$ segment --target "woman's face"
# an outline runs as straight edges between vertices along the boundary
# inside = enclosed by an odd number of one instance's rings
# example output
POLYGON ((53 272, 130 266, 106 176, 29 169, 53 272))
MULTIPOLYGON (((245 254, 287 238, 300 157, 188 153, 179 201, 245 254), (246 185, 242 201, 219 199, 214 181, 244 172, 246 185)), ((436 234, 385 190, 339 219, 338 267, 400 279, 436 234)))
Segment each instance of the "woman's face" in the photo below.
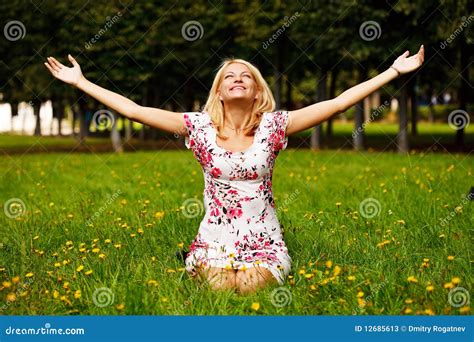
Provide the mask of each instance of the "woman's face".
POLYGON ((240 63, 233 63, 225 67, 222 80, 218 91, 218 95, 221 101, 231 101, 236 99, 249 100, 254 101, 258 95, 258 88, 254 78, 248 67, 240 63))

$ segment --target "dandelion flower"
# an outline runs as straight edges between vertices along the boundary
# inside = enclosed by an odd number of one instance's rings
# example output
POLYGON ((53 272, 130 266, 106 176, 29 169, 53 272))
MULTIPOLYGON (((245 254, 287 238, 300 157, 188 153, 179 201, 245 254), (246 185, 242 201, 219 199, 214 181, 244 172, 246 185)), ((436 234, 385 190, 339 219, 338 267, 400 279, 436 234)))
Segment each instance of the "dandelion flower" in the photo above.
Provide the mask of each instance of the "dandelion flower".
POLYGON ((447 260, 451 261, 455 259, 455 257, 451 255, 447 257, 447 260))
POLYGON ((77 272, 81 272, 84 268, 84 267, 85 266, 81 265, 77 267, 76 270, 77 272))
POLYGON ((452 283, 456 285, 460 283, 461 281, 459 277, 454 277, 453 279, 452 277, 451 283, 452 283))
POLYGON ((91 270, 89 270, 85 272, 85 275, 89 275, 93 273, 93 271, 91 270))
POLYGON ((251 308, 256 311, 258 311, 260 307, 260 304, 258 302, 254 302, 253 304, 252 302, 251 308))
POLYGON ((416 283, 419 281, 413 276, 409 276, 407 279, 408 282, 412 283, 416 283))
POLYGON ((431 292, 434 290, 434 286, 433 285, 429 285, 426 287, 426 291, 431 292))

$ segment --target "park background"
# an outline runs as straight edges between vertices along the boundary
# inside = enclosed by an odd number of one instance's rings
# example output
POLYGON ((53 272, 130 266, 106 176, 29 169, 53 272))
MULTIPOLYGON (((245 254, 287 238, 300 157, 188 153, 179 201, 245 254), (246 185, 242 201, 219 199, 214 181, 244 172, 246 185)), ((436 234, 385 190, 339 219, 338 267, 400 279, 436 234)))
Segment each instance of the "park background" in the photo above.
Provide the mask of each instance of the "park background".
POLYGON ((123 1, 93 2, 13 1, 0 5, 2 32, 0 51, 0 141, 2 179, 0 189, 3 212, 0 218, 0 311, 4 314, 410 314, 470 314, 470 287, 472 283, 472 205, 474 130, 470 122, 473 106, 473 3, 468 1, 340 1, 167 1, 153 2, 123 1), (343 91, 387 69, 404 50, 414 54, 422 43, 425 47, 425 62, 420 69, 394 80, 353 107, 322 124, 289 137, 288 149, 281 153, 274 172, 273 186, 278 215, 293 262, 292 272, 284 286, 268 289, 248 297, 209 291, 189 279, 175 253, 188 247, 195 235, 203 214, 203 176, 199 165, 184 147, 184 138, 126 120, 83 93, 54 79, 42 64, 52 55, 68 66, 67 53, 76 57, 87 79, 144 105, 181 112, 202 110, 216 70, 225 57, 244 58, 258 66, 273 91, 278 109, 292 110, 337 96, 343 91))

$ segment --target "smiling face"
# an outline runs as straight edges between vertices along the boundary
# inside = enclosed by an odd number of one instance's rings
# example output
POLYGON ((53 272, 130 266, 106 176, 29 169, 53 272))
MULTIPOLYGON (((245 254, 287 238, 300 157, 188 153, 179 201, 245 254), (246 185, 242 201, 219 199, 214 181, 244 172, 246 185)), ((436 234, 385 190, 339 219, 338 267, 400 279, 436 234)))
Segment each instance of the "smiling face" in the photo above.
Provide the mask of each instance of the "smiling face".
POLYGON ((254 77, 246 65, 239 63, 231 63, 224 69, 220 86, 217 93, 221 101, 230 101, 238 99, 252 101, 258 97, 259 90, 254 77))

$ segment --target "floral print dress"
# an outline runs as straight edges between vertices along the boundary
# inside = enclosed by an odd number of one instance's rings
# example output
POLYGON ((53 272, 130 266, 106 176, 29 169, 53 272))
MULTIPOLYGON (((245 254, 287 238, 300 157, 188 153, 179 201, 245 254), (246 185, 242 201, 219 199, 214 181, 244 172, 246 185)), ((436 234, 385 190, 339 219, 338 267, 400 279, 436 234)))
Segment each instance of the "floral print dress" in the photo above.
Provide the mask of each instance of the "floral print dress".
POLYGON ((288 111, 264 112, 258 128, 255 132, 253 143, 246 151, 232 152, 220 147, 216 141, 217 132, 208 113, 204 112, 185 112, 183 115, 189 136, 185 136, 185 146, 191 150, 203 169, 205 185, 203 194, 205 215, 200 224, 197 235, 189 247, 189 252, 185 260, 186 270, 194 277, 199 268, 218 267, 229 269, 247 269, 256 265, 267 268, 281 285, 291 269, 291 260, 285 244, 277 217, 272 191, 272 175, 276 157, 287 146, 288 138, 285 134, 288 118, 288 111))

